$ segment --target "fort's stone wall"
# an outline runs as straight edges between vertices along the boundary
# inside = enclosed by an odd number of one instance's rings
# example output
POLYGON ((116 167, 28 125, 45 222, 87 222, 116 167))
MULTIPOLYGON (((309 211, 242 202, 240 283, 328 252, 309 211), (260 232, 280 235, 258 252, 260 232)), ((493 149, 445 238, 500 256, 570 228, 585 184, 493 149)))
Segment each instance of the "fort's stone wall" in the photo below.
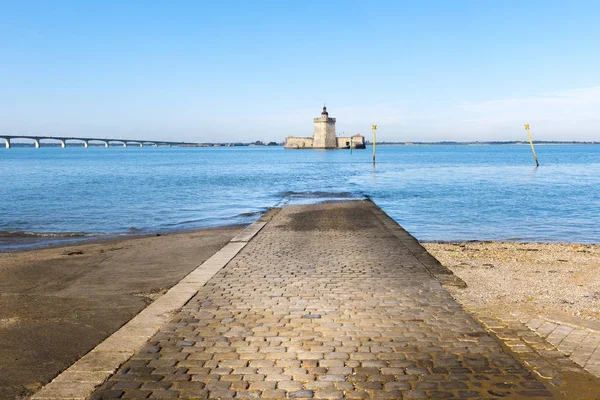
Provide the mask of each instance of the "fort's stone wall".
POLYGON ((348 148, 352 145, 352 148, 363 149, 366 147, 365 144, 364 137, 360 135, 356 135, 351 137, 337 137, 336 139, 337 143, 336 144, 337 148, 348 148))
POLYGON ((286 139, 284 148, 289 149, 305 149, 303 148, 312 149, 313 147, 313 138, 309 137, 296 137, 288 136, 286 139))
POLYGON ((336 140, 336 147, 339 148, 346 148, 350 146, 352 142, 350 137, 337 137, 336 140))

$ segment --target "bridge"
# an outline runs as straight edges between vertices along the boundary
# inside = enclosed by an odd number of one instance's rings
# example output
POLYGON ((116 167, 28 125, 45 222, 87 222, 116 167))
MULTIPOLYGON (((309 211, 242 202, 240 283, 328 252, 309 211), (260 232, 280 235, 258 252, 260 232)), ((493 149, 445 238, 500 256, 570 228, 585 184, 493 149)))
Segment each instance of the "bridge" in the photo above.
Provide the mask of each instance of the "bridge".
POLYGON ((40 144, 42 140, 55 140, 60 141, 62 149, 67 147, 67 141, 76 141, 83 142, 83 147, 89 147, 89 143, 94 141, 103 143, 105 147, 110 147, 110 143, 120 143, 122 147, 128 147, 128 145, 136 145, 140 147, 148 146, 152 146, 156 147, 161 146, 169 146, 194 145, 197 143, 162 141, 150 140, 126 139, 105 138, 83 137, 44 136, 18 135, 4 135, 0 134, 0 139, 4 139, 6 149, 11 148, 11 140, 16 139, 29 139, 33 140, 36 148, 40 148, 40 144))

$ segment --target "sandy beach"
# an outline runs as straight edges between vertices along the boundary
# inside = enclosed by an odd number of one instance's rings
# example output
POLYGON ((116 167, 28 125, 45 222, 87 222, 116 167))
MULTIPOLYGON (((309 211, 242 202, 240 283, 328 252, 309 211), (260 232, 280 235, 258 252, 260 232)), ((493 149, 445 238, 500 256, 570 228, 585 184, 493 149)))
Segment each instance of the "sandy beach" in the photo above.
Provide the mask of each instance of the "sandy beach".
POLYGON ((450 269, 467 283, 468 287, 464 289, 448 288, 459 301, 505 311, 519 311, 536 316, 540 315, 562 320, 574 318, 579 324, 598 330, 600 324, 600 245, 553 243, 474 242, 463 243, 421 243, 425 248, 444 265, 450 269))
POLYGON ((240 231, 240 225, 158 236, 105 241, 81 245, 0 254, 0 371, 0 398, 16 398, 33 393, 115 331, 192 270, 215 253, 240 231))

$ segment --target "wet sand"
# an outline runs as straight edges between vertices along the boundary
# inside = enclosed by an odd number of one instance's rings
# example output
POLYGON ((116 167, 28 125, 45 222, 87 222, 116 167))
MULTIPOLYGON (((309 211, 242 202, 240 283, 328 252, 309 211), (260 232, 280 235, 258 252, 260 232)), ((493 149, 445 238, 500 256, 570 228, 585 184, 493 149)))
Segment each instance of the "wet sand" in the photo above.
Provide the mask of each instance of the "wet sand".
POLYGON ((27 395, 37 390, 115 331, 178 281, 220 249, 241 230, 241 226, 234 226, 158 236, 105 241, 81 245, 19 252, 0 253, 0 372, 0 399, 12 399, 27 395))
POLYGON ((543 315, 563 320, 573 317, 580 325, 599 330, 600 326, 600 245, 553 243, 474 242, 463 243, 421 243, 425 248, 444 265, 465 281, 468 285, 467 289, 448 288, 459 301, 506 311, 521 311, 534 316, 543 315))

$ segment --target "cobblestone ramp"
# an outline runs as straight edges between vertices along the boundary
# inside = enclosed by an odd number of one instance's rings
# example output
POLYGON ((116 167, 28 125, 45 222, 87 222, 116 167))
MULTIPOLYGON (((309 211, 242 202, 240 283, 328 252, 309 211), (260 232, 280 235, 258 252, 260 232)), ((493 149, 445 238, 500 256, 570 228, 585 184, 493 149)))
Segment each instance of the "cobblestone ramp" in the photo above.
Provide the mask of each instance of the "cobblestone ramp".
POLYGON ((477 324, 449 294, 415 256, 384 226, 372 202, 357 201, 320 205, 286 207, 281 210, 237 256, 199 291, 197 295, 135 355, 92 395, 93 399, 116 398, 314 398, 318 399, 487 398, 552 398, 555 390, 546 382, 535 378, 511 355, 504 352, 500 343, 477 324))

